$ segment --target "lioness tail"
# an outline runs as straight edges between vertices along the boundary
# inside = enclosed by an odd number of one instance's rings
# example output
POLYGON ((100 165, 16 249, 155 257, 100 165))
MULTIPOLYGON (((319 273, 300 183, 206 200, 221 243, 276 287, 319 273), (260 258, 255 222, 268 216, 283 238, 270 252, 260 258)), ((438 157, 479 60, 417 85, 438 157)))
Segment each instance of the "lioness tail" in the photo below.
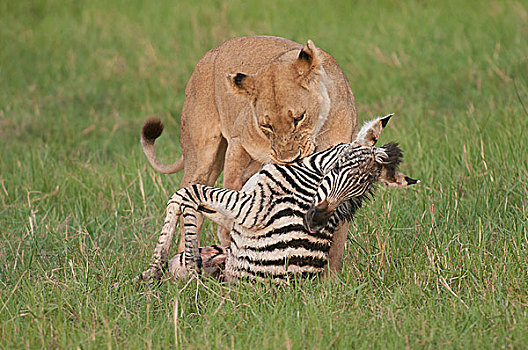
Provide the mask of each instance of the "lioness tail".
POLYGON ((157 158, 154 145, 156 139, 163 133, 163 123, 158 118, 149 118, 142 127, 141 136, 141 142, 143 150, 149 162, 155 170, 165 174, 169 174, 181 171, 184 167, 183 156, 173 163, 171 164, 164 164, 157 158))

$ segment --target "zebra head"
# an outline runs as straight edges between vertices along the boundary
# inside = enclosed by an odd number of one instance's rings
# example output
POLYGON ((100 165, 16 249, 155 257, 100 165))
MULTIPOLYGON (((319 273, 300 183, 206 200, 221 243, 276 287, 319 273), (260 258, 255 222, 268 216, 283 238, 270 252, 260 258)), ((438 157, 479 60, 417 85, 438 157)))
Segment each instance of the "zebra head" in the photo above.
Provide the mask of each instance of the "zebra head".
POLYGON ((390 143, 378 148, 374 147, 381 133, 393 114, 375 119, 365 124, 360 130, 356 139, 341 151, 336 161, 330 170, 322 179, 312 205, 306 214, 304 220, 305 226, 309 232, 316 232, 324 228, 332 215, 345 202, 349 202, 348 214, 344 213, 349 221, 355 211, 361 204, 363 197, 370 193, 374 183, 380 182, 392 187, 405 187, 419 182, 397 171, 397 167, 404 156, 397 143, 390 143))

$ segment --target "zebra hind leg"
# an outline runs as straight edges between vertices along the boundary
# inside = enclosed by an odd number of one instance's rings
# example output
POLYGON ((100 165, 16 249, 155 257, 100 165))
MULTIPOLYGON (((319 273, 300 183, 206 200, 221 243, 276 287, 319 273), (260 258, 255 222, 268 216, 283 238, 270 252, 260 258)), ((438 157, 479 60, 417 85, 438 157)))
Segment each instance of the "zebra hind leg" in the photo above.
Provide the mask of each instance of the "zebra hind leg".
POLYGON ((149 264, 149 268, 136 278, 136 280, 149 281, 161 280, 165 271, 168 267, 169 249, 172 242, 173 238, 179 218, 181 215, 181 203, 182 199, 181 195, 177 191, 171 198, 168 203, 166 217, 155 249, 151 259, 151 263, 149 264))

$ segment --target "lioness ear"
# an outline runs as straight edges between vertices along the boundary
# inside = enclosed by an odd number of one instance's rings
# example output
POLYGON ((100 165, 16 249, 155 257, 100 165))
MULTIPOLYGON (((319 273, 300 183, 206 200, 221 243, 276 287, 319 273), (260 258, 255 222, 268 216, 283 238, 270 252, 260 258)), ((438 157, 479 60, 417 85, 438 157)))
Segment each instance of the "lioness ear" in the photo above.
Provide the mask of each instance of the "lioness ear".
POLYGON ((309 80, 319 73, 319 69, 321 65, 320 59, 318 54, 317 49, 312 41, 308 40, 304 47, 301 50, 297 59, 294 63, 294 67, 297 71, 299 75, 309 80))
POLYGON ((380 183, 387 185, 389 187, 402 188, 410 186, 416 184, 420 182, 420 180, 413 179, 400 172, 396 171, 392 171, 386 168, 382 168, 382 171, 379 179, 380 183))
POLYGON ((255 85, 255 80, 253 75, 247 75, 243 73, 237 73, 235 74, 227 74, 226 76, 230 86, 234 91, 238 93, 243 94, 250 96, 254 96, 256 94, 255 85))

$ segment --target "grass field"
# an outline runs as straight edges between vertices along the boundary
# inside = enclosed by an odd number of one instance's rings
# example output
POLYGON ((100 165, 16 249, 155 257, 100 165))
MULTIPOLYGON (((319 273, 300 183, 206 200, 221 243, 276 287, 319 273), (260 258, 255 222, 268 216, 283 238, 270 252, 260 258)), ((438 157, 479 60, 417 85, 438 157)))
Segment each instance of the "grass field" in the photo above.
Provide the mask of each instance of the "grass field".
POLYGON ((527 1, 267 1, 261 3, 237 0, 188 2, 182 1, 118 1, 0 0, 0 348, 262 348, 354 348, 527 347, 528 335, 528 7, 527 1), (404 191, 379 190, 375 200, 361 210, 351 227, 342 275, 332 284, 319 282, 276 289, 261 285, 227 286, 208 280, 169 284, 137 290, 128 281, 146 267, 163 219, 165 202, 179 184, 179 175, 163 176, 152 170, 141 151, 138 135, 143 121, 152 114, 165 120, 166 131, 158 143, 158 155, 167 163, 179 156, 179 120, 185 85, 198 59, 208 50, 232 36, 272 34, 303 42, 309 39, 336 57, 354 90, 360 121, 391 112, 396 114, 380 141, 398 140, 406 155, 402 170, 423 182, 417 187, 404 191))

